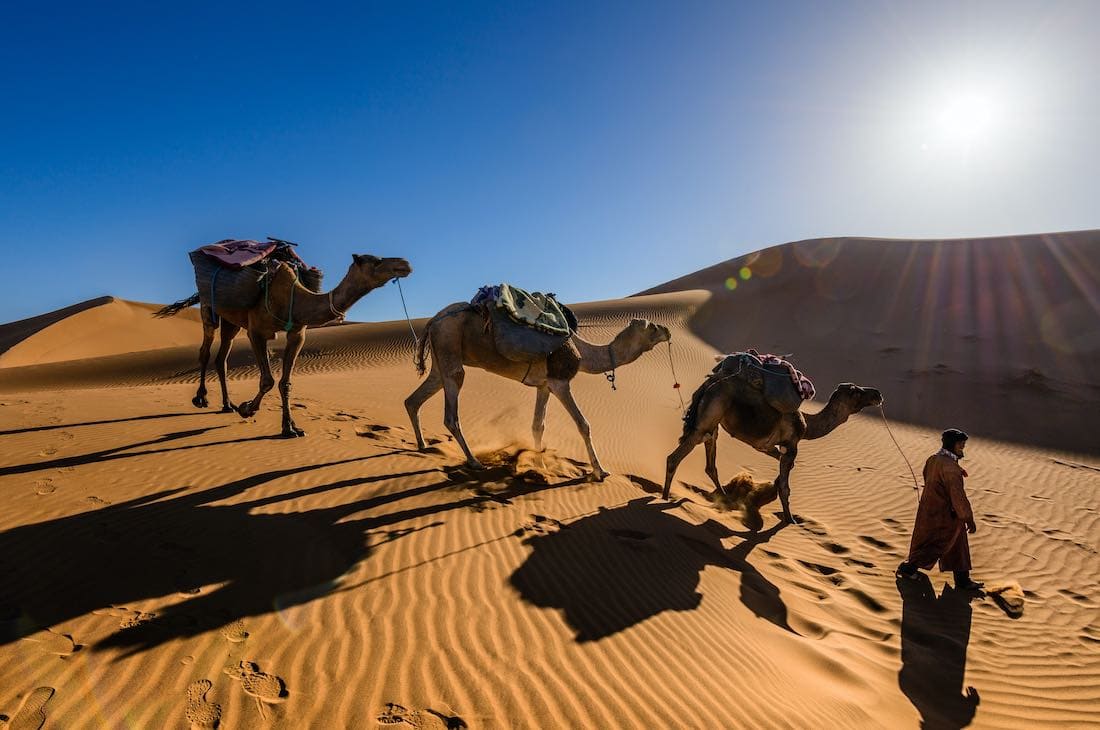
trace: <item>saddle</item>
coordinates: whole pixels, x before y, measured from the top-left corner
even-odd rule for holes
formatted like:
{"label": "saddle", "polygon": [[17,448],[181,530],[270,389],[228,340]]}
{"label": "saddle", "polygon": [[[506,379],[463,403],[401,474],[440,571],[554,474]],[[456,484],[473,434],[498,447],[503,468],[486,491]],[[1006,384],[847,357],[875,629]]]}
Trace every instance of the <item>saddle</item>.
{"label": "saddle", "polygon": [[529,363],[544,359],[564,345],[577,327],[577,319],[571,310],[559,302],[553,293],[530,292],[508,284],[481,287],[469,304],[480,311],[486,320],[486,328],[492,331],[496,350],[504,357],[512,361]]}
{"label": "saddle", "polygon": [[788,414],[798,411],[802,401],[814,397],[815,389],[811,381],[799,371],[788,361],[776,355],[762,355],[752,348],[748,351],[729,354],[716,365],[712,373],[721,376],[741,378],[754,388],[762,392],[765,400],[769,405],[781,413]]}
{"label": "saddle", "polygon": [[[266,243],[250,240],[225,239],[188,252],[194,268],[197,288],[202,309],[210,308],[212,313],[220,308],[231,309],[249,309],[258,302],[262,294],[262,285],[274,261],[286,262],[294,269],[299,282],[315,293],[320,293],[323,277],[321,270],[307,265],[291,247],[298,245],[279,239],[271,239]],[[212,314],[211,319],[215,324],[217,318]]]}

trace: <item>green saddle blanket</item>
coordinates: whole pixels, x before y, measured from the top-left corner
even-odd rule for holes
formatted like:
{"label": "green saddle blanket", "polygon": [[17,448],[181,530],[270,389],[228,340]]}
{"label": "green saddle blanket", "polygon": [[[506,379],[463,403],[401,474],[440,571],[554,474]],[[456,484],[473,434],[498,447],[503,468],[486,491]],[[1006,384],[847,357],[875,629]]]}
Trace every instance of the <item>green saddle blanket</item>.
{"label": "green saddle blanket", "polygon": [[508,284],[501,284],[497,286],[483,286],[471,301],[473,305],[490,305],[504,312],[515,322],[548,334],[566,337],[576,328],[576,320],[568,308],[558,302],[553,294],[545,294],[538,292],[529,292]]}

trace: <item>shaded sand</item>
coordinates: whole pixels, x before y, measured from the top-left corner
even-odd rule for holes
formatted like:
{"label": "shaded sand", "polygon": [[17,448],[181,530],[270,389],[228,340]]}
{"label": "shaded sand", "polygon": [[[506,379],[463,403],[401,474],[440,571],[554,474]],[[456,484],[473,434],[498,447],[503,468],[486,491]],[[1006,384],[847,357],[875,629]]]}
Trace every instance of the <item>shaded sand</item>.
{"label": "shaded sand", "polygon": [[778,246],[730,260],[652,288],[644,294],[703,288],[714,295],[690,322],[694,332],[720,351],[756,350],[791,354],[825,399],[836,384],[845,380],[880,388],[887,397],[886,411],[896,419],[942,428],[946,422],[991,437],[1060,449],[1100,452],[1096,407],[1100,392],[1100,230],[1057,234],[947,241],[906,241],[858,238],[817,239]]}
{"label": "shaded sand", "polygon": [[[670,503],[657,499],[665,460],[680,431],[680,408],[664,346],[619,371],[615,393],[601,376],[578,376],[574,389],[611,478],[589,483],[583,444],[560,405],[548,409],[545,452],[530,451],[531,389],[469,370],[460,409],[467,439],[490,468],[471,473],[442,426],[442,399],[432,399],[421,414],[432,448],[415,453],[402,402],[417,383],[404,322],[342,327],[310,334],[292,402],[306,439],[279,440],[278,401],[271,395],[254,420],[192,408],[198,328],[189,346],[0,370],[0,710],[13,726],[82,727],[540,727],[909,727],[928,726],[1028,727],[1100,723],[1100,583],[1098,579],[1100,464],[1095,455],[990,439],[976,428],[967,452],[968,484],[980,531],[971,540],[978,579],[1017,585],[1026,609],[1015,619],[995,600],[956,593],[937,572],[929,580],[898,582],[893,571],[906,549],[916,502],[909,471],[874,410],[855,417],[827,438],[803,444],[792,480],[797,526],[780,526],[765,486],[775,475],[775,461],[721,435],[717,462],[724,481],[746,471],[733,505],[712,501],[701,447],[682,463]],[[586,338],[605,342],[633,316],[646,316],[673,329],[672,352],[686,398],[713,364],[714,351],[690,329],[715,300],[696,290],[577,306]],[[937,429],[894,422],[894,436],[915,465],[937,447]],[[244,355],[229,387],[237,400],[255,392],[255,369]],[[821,352],[798,359],[809,372],[844,369]],[[877,382],[891,404],[922,381]],[[745,505],[760,503],[761,531],[744,529]],[[880,312],[853,310],[850,327]],[[737,306],[726,304],[728,322],[742,322]]]}

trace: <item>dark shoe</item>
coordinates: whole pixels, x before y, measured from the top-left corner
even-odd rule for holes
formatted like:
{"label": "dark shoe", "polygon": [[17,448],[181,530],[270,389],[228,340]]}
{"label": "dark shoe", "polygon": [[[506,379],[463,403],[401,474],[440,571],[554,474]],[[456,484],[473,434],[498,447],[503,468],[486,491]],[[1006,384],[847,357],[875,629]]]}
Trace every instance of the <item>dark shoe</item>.
{"label": "dark shoe", "polygon": [[984,588],[984,583],[968,579],[965,581],[956,583],[955,588],[958,590],[981,592]]}
{"label": "dark shoe", "polygon": [[916,566],[907,562],[902,562],[896,570],[895,575],[899,578],[906,578],[912,580],[916,580],[920,575]]}

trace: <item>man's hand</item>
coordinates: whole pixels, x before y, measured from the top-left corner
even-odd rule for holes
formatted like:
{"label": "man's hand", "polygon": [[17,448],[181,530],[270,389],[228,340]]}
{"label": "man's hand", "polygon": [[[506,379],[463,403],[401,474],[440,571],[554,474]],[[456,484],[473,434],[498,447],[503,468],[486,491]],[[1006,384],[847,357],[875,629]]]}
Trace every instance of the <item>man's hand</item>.
{"label": "man's hand", "polygon": [[968,533],[973,534],[977,532],[977,526],[975,521],[972,519],[967,521],[966,525]]}

